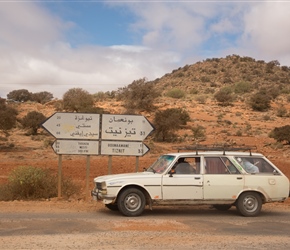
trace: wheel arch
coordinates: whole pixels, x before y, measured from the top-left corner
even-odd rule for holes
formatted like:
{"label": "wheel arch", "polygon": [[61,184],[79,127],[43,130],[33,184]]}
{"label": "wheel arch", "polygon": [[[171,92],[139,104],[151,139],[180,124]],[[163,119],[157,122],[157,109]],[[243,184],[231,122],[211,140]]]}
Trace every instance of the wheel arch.
{"label": "wheel arch", "polygon": [[116,203],[119,197],[122,192],[123,191],[130,188],[135,188],[139,190],[144,194],[146,201],[146,205],[150,205],[150,207],[152,203],[151,198],[147,190],[142,186],[135,184],[128,184],[128,185],[121,187],[116,197],[115,201]]}
{"label": "wheel arch", "polygon": [[266,202],[266,197],[264,193],[262,191],[258,190],[253,190],[249,189],[247,190],[243,190],[243,191],[239,193],[238,197],[236,199],[235,204],[236,204],[241,195],[245,193],[255,193],[259,194],[260,198],[261,196],[262,204],[265,204]]}

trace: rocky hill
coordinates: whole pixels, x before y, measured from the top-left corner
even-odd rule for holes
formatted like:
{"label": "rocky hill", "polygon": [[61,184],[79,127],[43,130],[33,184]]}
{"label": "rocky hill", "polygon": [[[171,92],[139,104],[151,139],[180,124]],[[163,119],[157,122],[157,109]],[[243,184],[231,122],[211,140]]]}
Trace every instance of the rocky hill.
{"label": "rocky hill", "polygon": [[237,55],[232,55],[225,58],[215,58],[209,59],[190,65],[185,65],[185,66],[175,70],[154,81],[159,89],[165,92],[173,88],[179,88],[189,93],[198,93],[207,94],[216,92],[220,88],[226,86],[230,86],[240,82],[249,82],[253,88],[254,91],[262,87],[269,88],[277,87],[283,92],[290,93],[289,83],[290,85],[290,67],[286,66],[280,66],[279,62],[275,60],[268,62],[260,60],[256,60],[250,57],[241,57]]}

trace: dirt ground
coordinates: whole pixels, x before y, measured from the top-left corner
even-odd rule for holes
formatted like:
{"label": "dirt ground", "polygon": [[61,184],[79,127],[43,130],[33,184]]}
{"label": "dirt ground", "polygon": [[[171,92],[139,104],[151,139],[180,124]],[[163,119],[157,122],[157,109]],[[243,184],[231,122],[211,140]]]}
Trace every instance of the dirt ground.
{"label": "dirt ground", "polygon": [[42,201],[24,201],[0,202],[0,250],[29,249],[61,250],[78,249],[128,249],[132,250],[151,249],[181,250],[188,249],[204,249],[208,250],[217,249],[246,249],[273,249],[288,250],[290,246],[289,232],[290,228],[290,202],[263,205],[262,213],[257,217],[245,217],[239,216],[234,208],[225,212],[218,211],[207,206],[182,207],[178,208],[168,207],[157,207],[152,210],[146,209],[143,215],[139,217],[130,218],[122,216],[118,213],[106,209],[103,204],[93,201],[85,202],[81,200],[62,200],[53,199]]}

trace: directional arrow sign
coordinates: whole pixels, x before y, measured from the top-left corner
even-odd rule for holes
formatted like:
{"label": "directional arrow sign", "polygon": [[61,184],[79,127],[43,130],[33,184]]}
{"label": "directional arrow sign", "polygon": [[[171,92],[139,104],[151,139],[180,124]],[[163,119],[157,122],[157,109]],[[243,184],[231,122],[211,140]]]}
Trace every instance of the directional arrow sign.
{"label": "directional arrow sign", "polygon": [[146,145],[141,142],[123,141],[101,141],[101,154],[104,155],[110,155],[129,156],[142,156],[147,153],[149,149]]}
{"label": "directional arrow sign", "polygon": [[47,119],[42,125],[43,129],[44,128],[56,138],[59,139],[99,139],[100,114],[78,113],[63,113],[57,112]]}
{"label": "directional arrow sign", "polygon": [[85,155],[98,155],[99,153],[99,141],[85,140],[57,140],[53,143],[52,147],[56,154],[66,154]]}
{"label": "directional arrow sign", "polygon": [[150,133],[154,128],[148,120],[144,116],[130,115],[115,115],[104,114],[102,117],[102,131],[101,140],[116,140],[137,141],[141,141],[145,139]]}

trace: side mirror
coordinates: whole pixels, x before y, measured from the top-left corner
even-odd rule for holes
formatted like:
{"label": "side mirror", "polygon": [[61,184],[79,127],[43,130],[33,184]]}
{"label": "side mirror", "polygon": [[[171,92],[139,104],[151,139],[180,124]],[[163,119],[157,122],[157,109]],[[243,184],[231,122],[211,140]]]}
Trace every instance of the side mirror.
{"label": "side mirror", "polygon": [[173,174],[177,174],[176,173],[175,169],[171,169],[169,172],[169,177],[173,177]]}

